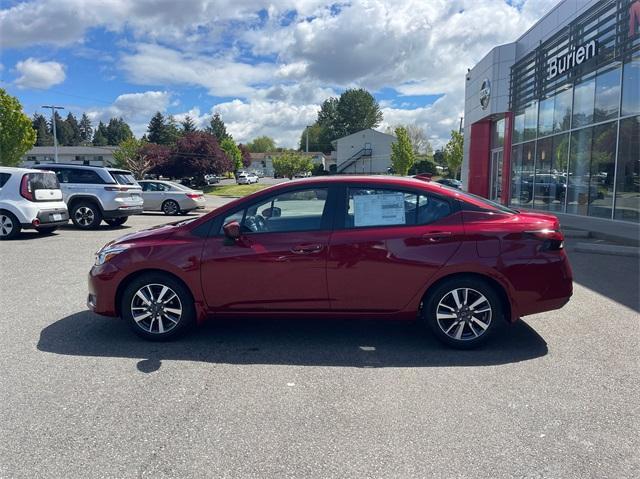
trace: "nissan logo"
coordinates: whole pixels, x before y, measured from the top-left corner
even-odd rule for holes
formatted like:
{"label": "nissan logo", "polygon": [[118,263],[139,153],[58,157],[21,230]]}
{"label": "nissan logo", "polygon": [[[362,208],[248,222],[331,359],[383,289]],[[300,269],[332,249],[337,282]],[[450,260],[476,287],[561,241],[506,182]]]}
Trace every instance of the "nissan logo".
{"label": "nissan logo", "polygon": [[489,105],[490,98],[491,92],[491,84],[489,79],[485,78],[481,84],[480,95],[480,102],[482,109],[486,109]]}

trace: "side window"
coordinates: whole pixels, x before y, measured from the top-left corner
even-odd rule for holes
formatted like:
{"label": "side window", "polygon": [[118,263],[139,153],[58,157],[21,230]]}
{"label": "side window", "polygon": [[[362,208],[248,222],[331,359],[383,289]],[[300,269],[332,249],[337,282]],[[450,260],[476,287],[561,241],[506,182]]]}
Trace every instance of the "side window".
{"label": "side window", "polygon": [[451,211],[449,203],[433,196],[403,191],[380,189],[356,188],[348,188],[348,208],[345,223],[345,228],[354,228],[379,226],[425,225],[449,215]]}
{"label": "side window", "polygon": [[149,183],[143,182],[140,183],[140,184],[142,191],[149,191]]}
{"label": "side window", "polygon": [[158,191],[170,191],[171,188],[168,185],[160,183],[156,183]]}
{"label": "side window", "polygon": [[104,184],[104,182],[95,171],[90,170],[76,169],[69,169],[67,175],[69,183],[86,184]]}
{"label": "side window", "polygon": [[320,230],[327,200],[328,188],[314,188],[284,193],[272,197],[226,217],[222,224],[235,220],[241,222],[241,230],[245,233],[307,231]]}
{"label": "side window", "polygon": [[7,173],[0,173],[0,188],[1,188],[6,184],[9,179],[11,175]]}

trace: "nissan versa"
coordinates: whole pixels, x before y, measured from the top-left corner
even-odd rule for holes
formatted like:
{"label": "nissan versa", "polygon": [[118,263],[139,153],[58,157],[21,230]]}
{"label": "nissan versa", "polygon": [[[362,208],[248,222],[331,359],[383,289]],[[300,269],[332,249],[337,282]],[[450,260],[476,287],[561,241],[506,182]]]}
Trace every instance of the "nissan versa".
{"label": "nissan versa", "polygon": [[515,322],[519,317],[563,307],[572,295],[572,276],[557,218],[551,215],[516,211],[438,183],[407,178],[341,176],[306,179],[280,184],[228,204],[204,216],[127,235],[106,245],[99,251],[89,277],[88,307],[98,314],[123,317],[138,334],[148,339],[171,338],[209,317],[269,316],[286,317],[420,319],[440,340],[453,347],[470,348],[487,341],[501,321]]}

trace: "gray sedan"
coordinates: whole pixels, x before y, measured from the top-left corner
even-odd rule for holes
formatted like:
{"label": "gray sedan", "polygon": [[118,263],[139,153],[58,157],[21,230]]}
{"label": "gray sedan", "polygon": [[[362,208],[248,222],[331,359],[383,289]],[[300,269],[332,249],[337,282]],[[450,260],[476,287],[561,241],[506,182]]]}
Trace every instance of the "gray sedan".
{"label": "gray sedan", "polygon": [[144,202],[144,210],[151,211],[161,211],[168,215],[185,214],[192,210],[205,208],[205,200],[204,193],[198,190],[194,190],[186,186],[171,181],[153,180],[143,180],[138,182],[142,188],[142,195]]}

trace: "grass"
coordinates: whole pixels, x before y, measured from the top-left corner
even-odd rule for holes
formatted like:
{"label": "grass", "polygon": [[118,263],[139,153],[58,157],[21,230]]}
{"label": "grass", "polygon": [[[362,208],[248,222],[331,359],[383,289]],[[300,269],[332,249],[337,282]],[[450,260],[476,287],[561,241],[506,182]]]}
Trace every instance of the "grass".
{"label": "grass", "polygon": [[248,185],[239,185],[235,184],[229,185],[219,185],[209,186],[204,188],[205,193],[218,196],[235,197],[242,197],[269,187],[272,185],[260,184],[254,184]]}

